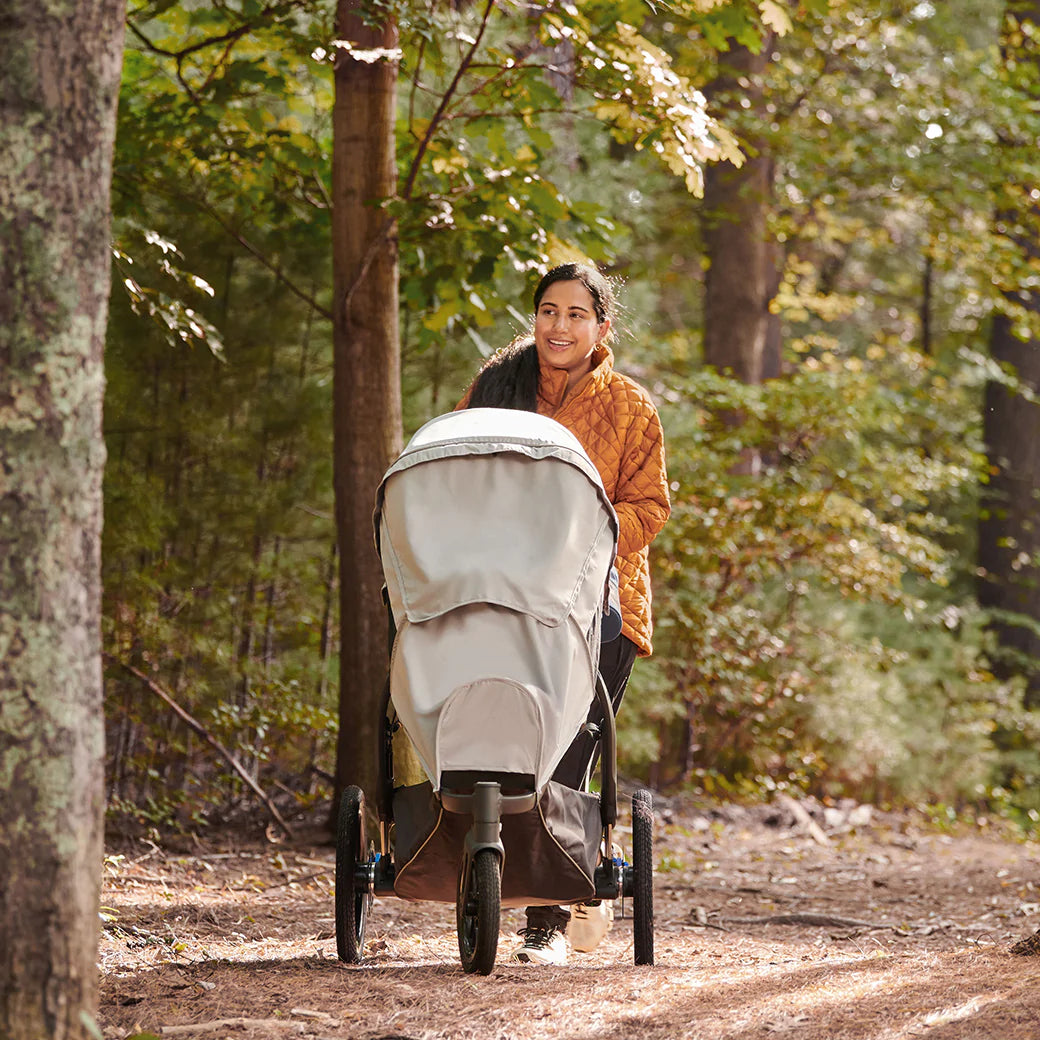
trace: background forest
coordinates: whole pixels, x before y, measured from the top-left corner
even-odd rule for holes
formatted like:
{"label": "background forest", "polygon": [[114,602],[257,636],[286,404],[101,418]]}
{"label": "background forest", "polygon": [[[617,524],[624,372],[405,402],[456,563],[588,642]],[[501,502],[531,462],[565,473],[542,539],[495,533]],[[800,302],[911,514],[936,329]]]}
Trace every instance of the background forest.
{"label": "background forest", "polygon": [[252,790],[201,733],[232,751],[248,776],[284,807],[318,803],[332,794],[340,698],[339,571],[333,473],[333,64],[397,62],[396,192],[368,203],[396,226],[403,435],[456,404],[485,356],[525,327],[540,268],[584,256],[618,279],[625,311],[617,365],[654,391],[665,423],[674,515],[655,545],[655,657],[637,663],[620,721],[621,769],[653,783],[745,795],[794,788],[820,796],[1008,812],[1028,827],[1040,821],[1040,712],[1034,642],[1040,637],[1040,534],[1031,528],[1040,476],[1040,417],[1032,388],[1040,342],[1038,5],[1000,0],[805,0],[417,3],[346,5],[360,22],[397,24],[399,52],[360,51],[337,37],[335,5],[277,0],[151,1],[130,8],[114,173],[115,267],[106,356],[104,582],[108,800],[113,815],[188,827],[256,808]]}

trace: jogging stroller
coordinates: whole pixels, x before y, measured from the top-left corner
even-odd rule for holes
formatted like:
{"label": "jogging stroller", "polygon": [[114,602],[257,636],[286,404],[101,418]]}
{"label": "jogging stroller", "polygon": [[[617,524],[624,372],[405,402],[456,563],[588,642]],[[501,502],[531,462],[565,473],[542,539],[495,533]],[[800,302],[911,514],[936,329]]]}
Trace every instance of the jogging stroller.
{"label": "jogging stroller", "polygon": [[[465,971],[490,974],[496,958],[501,908],[632,897],[635,964],[653,964],[652,807],[650,792],[638,789],[632,797],[633,863],[615,856],[612,835],[618,814],[614,715],[597,665],[617,540],[617,520],[594,465],[570,431],[550,418],[515,410],[470,409],[436,417],[419,429],[383,480],[376,497],[375,533],[386,582],[390,662],[384,695],[377,798],[378,844],[367,841],[365,795],[356,785],[343,791],[338,819],[335,902],[338,958],[348,963],[361,962],[367,916],[375,894],[455,903],[460,957]],[[555,768],[579,731],[596,732],[586,719],[596,697],[606,721],[598,730],[602,791],[574,790],[551,780]],[[420,783],[395,784],[393,744],[398,726],[407,734],[427,778]]]}

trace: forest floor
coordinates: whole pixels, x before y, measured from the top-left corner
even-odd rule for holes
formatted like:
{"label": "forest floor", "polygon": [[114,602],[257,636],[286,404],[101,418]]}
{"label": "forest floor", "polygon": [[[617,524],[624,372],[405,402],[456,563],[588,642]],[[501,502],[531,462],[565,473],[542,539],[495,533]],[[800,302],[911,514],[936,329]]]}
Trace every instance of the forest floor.
{"label": "forest floor", "polygon": [[[290,841],[271,843],[260,834],[226,833],[163,842],[110,840],[104,875],[100,1024],[106,1040],[137,1036],[333,1040],[399,1040],[569,1038],[687,1040],[1038,1040],[1040,1036],[1040,956],[1013,956],[1008,950],[1040,925],[1040,844],[1022,841],[992,824],[941,830],[916,813],[784,801],[763,807],[658,798],[655,807],[656,967],[634,967],[630,907],[618,904],[615,926],[595,953],[572,955],[566,968],[513,965],[508,959],[523,921],[521,911],[503,910],[498,963],[489,977],[466,975],[459,964],[453,905],[378,898],[369,916],[364,963],[355,967],[337,961],[334,931],[334,852],[315,818]],[[622,825],[617,836],[629,854],[630,835]]]}

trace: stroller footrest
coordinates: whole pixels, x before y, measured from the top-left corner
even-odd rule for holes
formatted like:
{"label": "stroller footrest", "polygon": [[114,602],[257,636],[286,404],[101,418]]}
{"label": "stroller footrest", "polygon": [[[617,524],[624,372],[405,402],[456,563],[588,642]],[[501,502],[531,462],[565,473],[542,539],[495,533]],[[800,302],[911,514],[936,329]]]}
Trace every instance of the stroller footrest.
{"label": "stroller footrest", "polygon": [[[441,774],[441,787],[438,793],[442,806],[449,812],[472,815],[476,818],[478,813],[485,815],[490,811],[498,816],[526,812],[534,808],[537,798],[534,788],[535,778],[532,774],[505,773],[471,770],[459,771],[446,771]],[[484,803],[478,805],[478,791],[483,791]],[[489,789],[492,784],[495,789],[493,795]]]}

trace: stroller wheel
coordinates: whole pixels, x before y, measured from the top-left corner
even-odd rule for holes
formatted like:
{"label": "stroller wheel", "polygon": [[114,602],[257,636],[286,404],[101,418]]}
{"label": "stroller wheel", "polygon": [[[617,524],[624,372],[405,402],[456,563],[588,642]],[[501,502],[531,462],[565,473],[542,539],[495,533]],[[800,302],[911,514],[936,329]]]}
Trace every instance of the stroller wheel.
{"label": "stroller wheel", "polygon": [[652,855],[653,827],[652,794],[645,790],[638,790],[632,796],[633,859],[633,909],[634,955],[636,965],[654,965],[653,902],[653,860]]}
{"label": "stroller wheel", "polygon": [[457,925],[459,948],[463,968],[468,973],[490,974],[495,962],[500,925],[501,879],[499,857],[492,848],[479,849],[472,859],[466,858],[460,871],[457,905]]}
{"label": "stroller wheel", "polygon": [[366,884],[359,883],[357,867],[364,863],[366,855],[365,828],[365,801],[363,791],[355,785],[343,790],[338,818],[336,863],[335,910],[337,949],[339,959],[347,963],[361,963],[367,914],[372,898]]}

